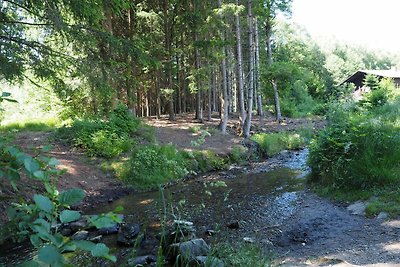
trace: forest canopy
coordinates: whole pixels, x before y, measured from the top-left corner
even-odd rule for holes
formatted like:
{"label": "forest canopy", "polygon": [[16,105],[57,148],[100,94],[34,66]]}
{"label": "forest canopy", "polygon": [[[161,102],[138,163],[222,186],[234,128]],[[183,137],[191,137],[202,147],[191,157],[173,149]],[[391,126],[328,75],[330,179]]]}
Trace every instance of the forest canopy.
{"label": "forest canopy", "polygon": [[358,69],[389,69],[397,64],[395,57],[335,42],[328,45],[315,42],[303,28],[290,22],[291,0],[207,1],[192,0],[134,1],[123,0],[101,1],[82,1],[68,0],[46,1],[37,0],[25,1],[16,1],[3,0],[0,5],[0,78],[3,84],[29,81],[36,86],[50,88],[64,107],[61,116],[74,117],[106,116],[121,101],[137,116],[160,116],[167,113],[172,121],[177,113],[194,112],[196,119],[202,120],[206,114],[209,120],[213,112],[221,113],[221,130],[227,127],[225,121],[228,113],[238,113],[244,136],[249,134],[249,121],[253,112],[262,115],[266,110],[275,113],[279,121],[281,108],[284,116],[300,116],[314,114],[319,105],[340,94],[341,88],[336,86]]}

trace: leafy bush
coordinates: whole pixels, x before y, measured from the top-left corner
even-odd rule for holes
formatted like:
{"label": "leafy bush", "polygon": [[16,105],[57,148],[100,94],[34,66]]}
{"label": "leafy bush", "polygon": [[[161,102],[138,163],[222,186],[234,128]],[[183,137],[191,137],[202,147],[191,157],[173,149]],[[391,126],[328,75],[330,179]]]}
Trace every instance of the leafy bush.
{"label": "leafy bush", "polygon": [[[115,262],[117,258],[109,253],[109,249],[105,244],[101,243],[95,244],[89,241],[76,241],[64,236],[60,232],[60,228],[58,223],[67,223],[78,220],[81,216],[80,212],[71,209],[71,206],[75,205],[82,201],[85,195],[82,189],[69,189],[64,191],[58,192],[57,187],[57,177],[63,173],[57,169],[58,161],[54,158],[50,158],[41,154],[44,152],[48,152],[51,147],[45,147],[38,151],[33,157],[24,153],[14,146],[8,146],[4,140],[0,137],[0,179],[9,182],[17,195],[22,172],[26,175],[27,179],[31,179],[39,182],[43,193],[33,195],[33,201],[26,201],[21,195],[17,202],[7,209],[7,214],[10,220],[7,224],[0,227],[1,231],[0,239],[6,239],[11,238],[17,241],[21,241],[29,239],[31,244],[37,251],[37,256],[22,265],[27,266],[63,266],[68,264],[62,253],[82,250],[91,252],[94,257],[102,257]],[[101,221],[97,218],[93,218],[92,222],[97,227],[109,227],[117,217],[112,215],[104,217]]]}
{"label": "leafy bush", "polygon": [[221,170],[225,168],[227,164],[225,160],[217,155],[213,152],[208,150],[204,150],[202,151],[187,151],[183,152],[183,154],[188,163],[186,164],[188,165],[190,170],[192,171],[199,172],[204,172],[216,170]]}
{"label": "leafy bush", "polygon": [[109,158],[117,156],[124,152],[128,151],[132,146],[134,142],[131,136],[136,133],[140,127],[140,120],[133,117],[128,110],[126,106],[120,105],[112,112],[109,120],[94,119],[90,120],[74,121],[70,128],[64,128],[59,131],[59,136],[66,136],[69,140],[72,136],[72,143],[76,146],[85,149],[90,156],[99,156]]}
{"label": "leafy bush", "polygon": [[312,181],[335,188],[352,188],[357,189],[364,188],[369,188],[391,184],[397,184],[400,180],[400,137],[400,133],[398,130],[398,116],[392,116],[399,111],[400,101],[396,102],[364,113],[364,114],[337,112],[337,114],[341,114],[340,119],[331,120],[330,125],[323,131],[319,135],[311,144],[310,150],[309,163],[313,171]]}
{"label": "leafy bush", "polygon": [[127,163],[128,164],[127,171],[124,175],[123,180],[132,185],[142,188],[152,188],[175,179],[181,178],[188,173],[186,166],[186,162],[182,154],[174,146],[170,145],[162,146],[149,145],[147,146],[143,146],[133,151],[131,157]]}
{"label": "leafy bush", "polygon": [[233,146],[230,154],[229,155],[230,161],[234,163],[239,163],[241,164],[246,162],[246,161],[249,157],[248,153],[248,149],[243,146],[242,146],[237,145]]}

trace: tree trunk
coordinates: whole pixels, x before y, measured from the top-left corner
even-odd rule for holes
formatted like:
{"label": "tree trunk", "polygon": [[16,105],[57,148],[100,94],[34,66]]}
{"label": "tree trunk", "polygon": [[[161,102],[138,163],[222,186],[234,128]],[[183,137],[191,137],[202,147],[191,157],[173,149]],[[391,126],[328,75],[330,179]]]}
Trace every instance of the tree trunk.
{"label": "tree trunk", "polygon": [[[273,62],[272,51],[272,45],[271,40],[272,28],[271,23],[267,21],[265,25],[266,33],[266,43],[267,47],[268,65],[272,67]],[[280,103],[278,90],[277,83],[274,79],[271,79],[271,84],[273,88],[274,94],[275,109],[276,121],[280,122],[282,121],[281,114]]]}
{"label": "tree trunk", "polygon": [[249,31],[248,35],[249,49],[249,66],[248,99],[247,112],[243,133],[244,137],[247,138],[250,136],[251,121],[252,117],[253,99],[254,77],[254,68],[253,70],[254,62],[254,41],[253,43],[254,34],[253,30],[254,28],[253,24],[254,24],[253,20],[252,7],[252,1],[250,0],[248,2],[248,15]]}
{"label": "tree trunk", "polygon": [[260,80],[260,50],[259,39],[258,22],[256,17],[255,19],[254,25],[255,27],[255,82],[257,93],[257,101],[256,99],[258,106],[257,111],[257,115],[261,116],[262,117],[264,115],[263,112],[262,94]]}
{"label": "tree trunk", "polygon": [[[244,98],[244,94],[243,73],[243,59],[242,50],[241,39],[241,35],[240,18],[238,13],[235,18],[236,26],[236,35],[237,57],[237,78],[236,76],[239,95],[238,93],[239,109],[239,118],[241,130],[242,132],[246,115],[245,111]],[[236,4],[239,5],[239,0],[236,0]]]}
{"label": "tree trunk", "polygon": [[[226,59],[227,55],[227,51],[226,47],[223,47],[222,51],[223,57],[221,65],[222,79],[222,87],[221,108],[221,117],[220,121],[219,128],[222,133],[226,133],[226,131],[228,120],[228,95],[227,76]],[[224,41],[226,35],[225,28],[222,33],[222,41]],[[221,0],[218,0],[218,6],[221,7]]]}
{"label": "tree trunk", "polygon": [[[195,78],[197,90],[196,95],[195,117],[195,119],[203,121],[203,118],[201,102],[201,91],[200,80],[197,73],[200,69],[200,55],[199,50],[196,46],[195,48],[195,69],[196,73]],[[194,38],[195,44],[198,40],[198,38],[197,29],[194,29]]]}
{"label": "tree trunk", "polygon": [[210,121],[211,121],[212,117],[212,93],[214,85],[214,68],[211,69],[210,82],[208,90],[208,99],[207,112],[208,110],[207,116],[208,114],[207,120]]}

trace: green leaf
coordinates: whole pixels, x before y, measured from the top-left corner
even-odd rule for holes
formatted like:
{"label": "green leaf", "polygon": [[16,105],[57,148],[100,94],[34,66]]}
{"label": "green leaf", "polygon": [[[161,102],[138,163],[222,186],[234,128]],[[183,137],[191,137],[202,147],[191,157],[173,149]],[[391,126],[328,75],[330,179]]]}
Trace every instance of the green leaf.
{"label": "green leaf", "polygon": [[113,227],[115,224],[115,220],[112,218],[108,216],[104,215],[98,216],[99,215],[95,215],[89,218],[90,222],[98,229],[103,228]]}
{"label": "green leaf", "polygon": [[52,245],[46,245],[38,250],[38,258],[40,261],[53,267],[63,266],[64,260],[63,256],[61,255],[56,247]]}
{"label": "green leaf", "polygon": [[88,251],[92,251],[96,245],[95,243],[88,241],[84,240],[80,240],[78,241],[73,241],[73,242],[76,246],[78,249]]}
{"label": "green leaf", "polygon": [[45,172],[41,170],[37,170],[39,171],[35,171],[33,174],[34,178],[38,179],[39,180],[45,180],[46,176],[45,177]]}
{"label": "green leaf", "polygon": [[35,234],[30,236],[30,240],[32,245],[37,248],[38,247],[40,247],[43,243],[38,234]]}
{"label": "green leaf", "polygon": [[37,171],[40,170],[40,166],[38,162],[34,159],[30,157],[26,157],[24,160],[24,165],[26,170],[31,174],[32,174]]}
{"label": "green leaf", "polygon": [[63,223],[67,223],[72,222],[78,220],[81,216],[80,212],[76,211],[68,210],[63,210],[60,215],[60,221]]}
{"label": "green leaf", "polygon": [[51,158],[49,162],[47,164],[50,166],[54,167],[60,164],[60,163],[57,159],[53,158]]}
{"label": "green leaf", "polygon": [[77,204],[83,200],[85,196],[84,190],[76,188],[72,188],[72,189],[67,190],[60,193],[59,198],[60,204],[69,206]]}
{"label": "green leaf", "polygon": [[95,245],[95,246],[91,251],[92,256],[97,257],[102,257],[110,260],[114,262],[116,262],[116,257],[112,255],[109,254],[109,249],[106,245],[102,243],[99,243]]}
{"label": "green leaf", "polygon": [[120,205],[116,207],[113,212],[118,213],[123,211],[124,209],[124,207]]}
{"label": "green leaf", "polygon": [[1,98],[4,100],[9,102],[18,103],[18,101],[14,100],[15,99],[5,98]]}
{"label": "green leaf", "polygon": [[34,220],[32,227],[31,225],[32,230],[36,231],[42,239],[48,240],[49,235],[50,231],[50,223],[45,220],[41,218]]}
{"label": "green leaf", "polygon": [[1,97],[4,98],[2,97],[7,97],[11,96],[11,93],[7,92],[2,92],[2,93]]}
{"label": "green leaf", "polygon": [[35,203],[39,208],[40,209],[45,212],[50,213],[53,211],[54,207],[53,203],[52,202],[48,197],[41,195],[35,194],[33,198],[33,199]]}
{"label": "green leaf", "polygon": [[39,263],[36,262],[32,260],[31,261],[27,261],[21,264],[17,265],[19,267],[40,267]]}

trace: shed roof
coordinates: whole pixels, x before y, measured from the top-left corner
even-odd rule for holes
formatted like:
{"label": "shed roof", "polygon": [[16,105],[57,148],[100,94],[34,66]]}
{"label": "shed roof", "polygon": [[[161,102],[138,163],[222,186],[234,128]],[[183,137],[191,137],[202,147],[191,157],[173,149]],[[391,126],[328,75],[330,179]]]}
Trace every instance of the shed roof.
{"label": "shed roof", "polygon": [[389,70],[360,70],[356,72],[340,84],[348,83],[360,80],[360,79],[363,80],[364,76],[368,74],[371,74],[382,77],[397,79],[400,79],[400,71],[396,69],[393,69]]}

